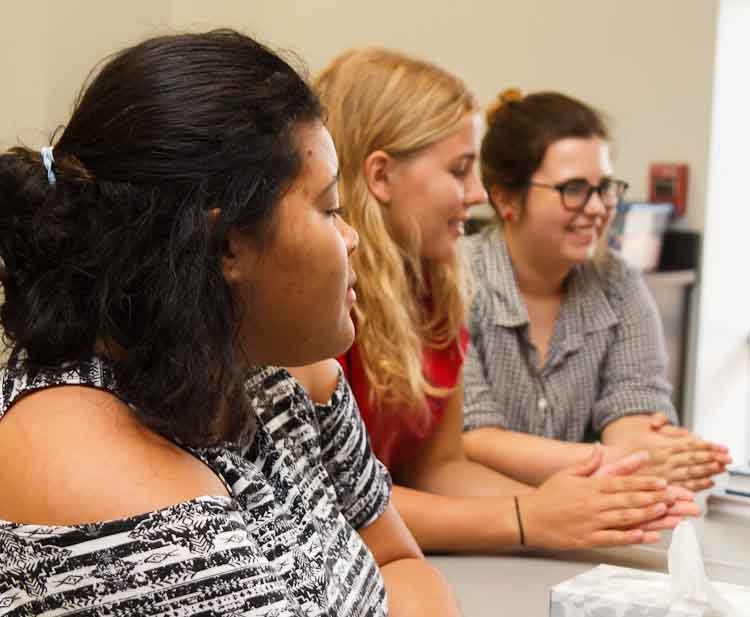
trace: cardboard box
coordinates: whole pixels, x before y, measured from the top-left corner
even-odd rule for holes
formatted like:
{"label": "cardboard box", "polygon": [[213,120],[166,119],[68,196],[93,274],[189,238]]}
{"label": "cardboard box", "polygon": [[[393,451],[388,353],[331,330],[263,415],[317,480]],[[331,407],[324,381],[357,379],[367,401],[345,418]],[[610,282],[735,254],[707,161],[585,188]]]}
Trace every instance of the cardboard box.
{"label": "cardboard box", "polygon": [[[684,602],[670,604],[670,576],[660,573],[606,565],[600,565],[552,588],[550,596],[550,617],[707,617],[716,613],[706,612],[706,605]],[[750,617],[750,588],[726,583],[713,582],[713,588],[731,604],[733,610],[725,617]]]}

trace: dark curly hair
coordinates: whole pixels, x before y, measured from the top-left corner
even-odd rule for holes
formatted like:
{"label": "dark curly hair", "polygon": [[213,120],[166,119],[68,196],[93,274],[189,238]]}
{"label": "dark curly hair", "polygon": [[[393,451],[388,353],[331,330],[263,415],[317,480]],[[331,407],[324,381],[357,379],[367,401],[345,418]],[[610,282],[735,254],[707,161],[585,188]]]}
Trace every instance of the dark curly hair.
{"label": "dark curly hair", "polygon": [[[207,446],[226,440],[245,440],[253,433],[256,418],[243,393],[243,364],[237,356],[236,337],[239,315],[221,271],[221,250],[229,229],[245,230],[261,249],[273,231],[275,206],[303,166],[296,139],[297,126],[321,118],[320,102],[300,74],[275,53],[248,37],[230,30],[157,37],[122,51],[108,60],[79,96],[71,118],[53,149],[56,183],[50,186],[40,153],[20,146],[0,155],[0,252],[5,268],[2,279],[5,296],[0,315],[7,343],[25,351],[24,371],[90,358],[105,342],[120,392],[146,426],[188,445]],[[220,208],[218,219],[209,224],[208,211]]]}

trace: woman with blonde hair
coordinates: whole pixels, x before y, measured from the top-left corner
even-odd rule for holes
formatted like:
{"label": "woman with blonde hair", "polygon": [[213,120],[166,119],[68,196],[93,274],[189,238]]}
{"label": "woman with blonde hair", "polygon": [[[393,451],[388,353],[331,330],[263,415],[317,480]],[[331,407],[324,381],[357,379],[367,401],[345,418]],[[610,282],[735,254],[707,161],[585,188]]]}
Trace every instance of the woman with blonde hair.
{"label": "woman with blonde hair", "polygon": [[[339,358],[361,410],[374,450],[395,478],[394,502],[422,547],[427,550],[490,550],[522,544],[552,548],[656,542],[659,530],[674,526],[682,514],[695,512],[688,493],[669,487],[661,478],[627,476],[644,462],[638,454],[614,466],[603,466],[601,448],[591,447],[585,460],[557,474],[536,489],[466,459],[462,446],[463,402],[462,367],[466,345],[467,289],[456,245],[463,233],[469,206],[486,201],[486,194],[474,169],[481,135],[477,100],[459,79],[432,64],[381,49],[350,50],[332,61],[315,82],[327,112],[327,123],[341,159],[339,191],[347,219],[362,238],[352,262],[357,275],[355,310],[356,340],[349,352]],[[337,374],[330,365],[318,365],[294,372],[316,400],[325,401]]]}
{"label": "woman with blonde hair", "polygon": [[616,451],[647,449],[652,459],[642,470],[694,490],[707,489],[730,460],[726,448],[705,441],[672,424],[678,422],[666,377],[666,347],[658,313],[641,276],[607,247],[607,226],[628,185],[614,175],[608,131],[602,115],[584,103],[556,91],[523,95],[517,90],[506,90],[487,114],[488,128],[481,145],[482,179],[500,223],[469,239],[467,248],[477,285],[469,325],[471,339],[465,373],[465,446],[471,458],[524,482],[536,484],[582,455],[584,438],[592,433]]}

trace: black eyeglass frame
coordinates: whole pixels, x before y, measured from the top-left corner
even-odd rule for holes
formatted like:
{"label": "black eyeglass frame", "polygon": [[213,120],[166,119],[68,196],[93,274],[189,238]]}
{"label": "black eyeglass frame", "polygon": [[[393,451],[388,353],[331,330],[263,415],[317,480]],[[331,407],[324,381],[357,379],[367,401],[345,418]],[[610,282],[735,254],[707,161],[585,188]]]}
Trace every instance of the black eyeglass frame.
{"label": "black eyeglass frame", "polygon": [[[599,185],[594,186],[584,180],[576,178],[572,179],[553,185],[531,181],[528,182],[527,186],[532,186],[551,189],[557,191],[560,195],[562,204],[565,209],[572,212],[580,212],[585,208],[594,192],[598,194],[604,208],[609,212],[613,210],[618,204],[629,187],[629,183],[622,180],[609,178],[602,180]],[[589,185],[588,193],[582,204],[577,206],[571,206],[566,202],[565,195],[565,189],[573,183],[579,183],[584,181]],[[617,199],[615,203],[611,205],[607,205],[604,200],[602,193],[604,183],[611,183],[615,184],[619,187]]]}

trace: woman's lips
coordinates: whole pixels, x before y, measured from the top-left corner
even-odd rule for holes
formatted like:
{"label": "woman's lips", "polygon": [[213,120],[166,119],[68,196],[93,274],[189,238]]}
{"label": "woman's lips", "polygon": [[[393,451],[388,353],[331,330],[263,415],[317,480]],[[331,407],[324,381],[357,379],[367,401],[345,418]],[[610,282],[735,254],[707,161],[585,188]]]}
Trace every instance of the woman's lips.
{"label": "woman's lips", "polygon": [[591,226],[587,227],[571,227],[567,228],[568,233],[573,235],[583,244],[591,244],[598,236],[598,228]]}
{"label": "woman's lips", "polygon": [[356,301],[357,297],[356,292],[353,287],[348,287],[346,295],[346,302],[348,306],[352,306]]}
{"label": "woman's lips", "polygon": [[352,271],[350,274],[349,281],[346,294],[346,302],[348,306],[353,305],[356,301],[356,292],[354,288],[356,284],[357,280],[356,274]]}

